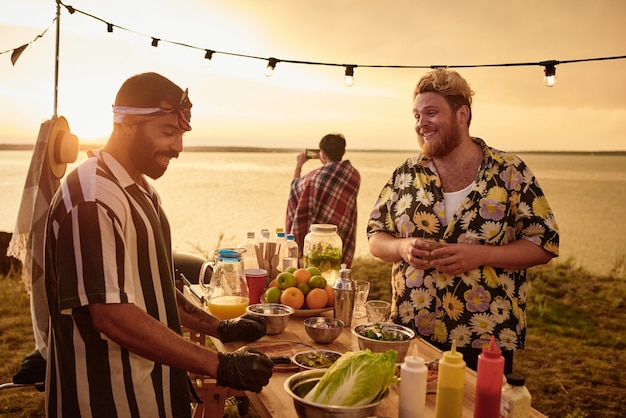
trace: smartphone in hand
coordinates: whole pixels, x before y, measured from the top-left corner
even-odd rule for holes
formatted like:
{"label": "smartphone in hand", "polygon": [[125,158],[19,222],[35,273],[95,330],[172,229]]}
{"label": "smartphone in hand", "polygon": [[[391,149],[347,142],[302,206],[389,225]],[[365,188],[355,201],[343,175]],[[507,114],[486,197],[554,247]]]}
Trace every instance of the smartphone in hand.
{"label": "smartphone in hand", "polygon": [[320,158],[319,154],[320,150],[318,149],[306,149],[306,155],[307,159],[318,159]]}

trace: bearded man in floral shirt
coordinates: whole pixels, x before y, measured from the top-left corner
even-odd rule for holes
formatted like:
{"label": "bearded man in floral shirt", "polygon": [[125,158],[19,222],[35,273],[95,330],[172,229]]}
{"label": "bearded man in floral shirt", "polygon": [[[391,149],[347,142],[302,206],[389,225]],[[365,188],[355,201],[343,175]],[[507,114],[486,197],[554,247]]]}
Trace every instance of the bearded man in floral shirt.
{"label": "bearded man in floral shirt", "polygon": [[547,263],[558,254],[559,242],[558,227],[552,211],[534,175],[522,160],[515,155],[490,148],[482,139],[469,136],[473,90],[457,72],[438,68],[424,75],[415,87],[413,112],[416,120],[415,128],[422,153],[410,158],[396,169],[382,190],[371,213],[367,229],[370,253],[384,261],[393,262],[392,279],[392,317],[396,323],[411,327],[425,340],[443,350],[449,350],[454,339],[468,366],[475,370],[478,354],[494,335],[505,357],[505,372],[512,372],[513,351],[525,346],[526,324],[525,310],[528,287],[525,269]]}

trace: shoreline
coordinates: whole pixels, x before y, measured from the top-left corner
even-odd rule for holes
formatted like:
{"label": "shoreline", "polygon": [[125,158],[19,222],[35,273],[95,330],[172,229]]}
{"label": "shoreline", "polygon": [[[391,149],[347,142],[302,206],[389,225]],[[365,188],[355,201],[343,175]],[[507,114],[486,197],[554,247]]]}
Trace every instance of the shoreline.
{"label": "shoreline", "polygon": [[[271,148],[257,147],[235,146],[190,146],[184,148],[184,152],[234,152],[257,153],[289,153],[300,152],[302,148]],[[538,151],[509,151],[515,154],[533,154],[556,155],[581,155],[622,156],[626,156],[626,150],[602,151]],[[20,144],[0,143],[0,151],[31,151],[35,148],[33,144]],[[415,152],[415,148],[406,150],[400,149],[352,149],[348,148],[347,151],[355,152],[378,153]],[[103,144],[92,143],[88,144],[80,144],[79,149],[83,151],[100,148]]]}

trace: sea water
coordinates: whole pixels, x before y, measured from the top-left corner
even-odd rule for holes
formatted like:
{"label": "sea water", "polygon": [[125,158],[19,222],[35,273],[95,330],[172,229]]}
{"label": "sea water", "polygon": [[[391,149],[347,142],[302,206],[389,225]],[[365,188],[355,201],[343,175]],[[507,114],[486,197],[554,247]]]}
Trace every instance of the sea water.
{"label": "sea water", "polygon": [[[248,231],[259,233],[262,228],[274,229],[284,227],[287,200],[296,160],[296,152],[183,152],[178,159],[172,160],[164,176],[153,182],[160,195],[172,228],[173,244],[177,250],[209,255],[217,248],[237,246],[245,240]],[[561,235],[561,260],[572,257],[576,263],[596,273],[607,273],[626,253],[626,156],[575,154],[549,154],[519,153],[538,179],[555,214]],[[348,151],[345,156],[360,172],[362,179],[358,200],[356,257],[369,257],[366,234],[366,225],[369,213],[381,189],[396,166],[401,163],[414,152],[380,152]],[[0,208],[0,231],[13,232],[27,172],[32,151],[0,151],[0,188],[4,200]],[[310,160],[303,166],[303,173],[320,166],[319,160]],[[86,158],[82,150],[76,163],[68,167],[68,171]]]}

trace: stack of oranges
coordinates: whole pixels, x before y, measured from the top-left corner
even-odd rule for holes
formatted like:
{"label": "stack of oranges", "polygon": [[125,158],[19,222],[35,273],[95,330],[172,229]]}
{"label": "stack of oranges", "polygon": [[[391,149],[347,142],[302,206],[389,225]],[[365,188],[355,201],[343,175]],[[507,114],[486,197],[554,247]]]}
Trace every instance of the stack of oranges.
{"label": "stack of oranges", "polygon": [[334,306],[334,301],[333,290],[321,273],[316,267],[296,268],[292,267],[281,273],[271,282],[265,292],[263,298],[266,303],[280,303],[291,307],[294,309],[319,309]]}

